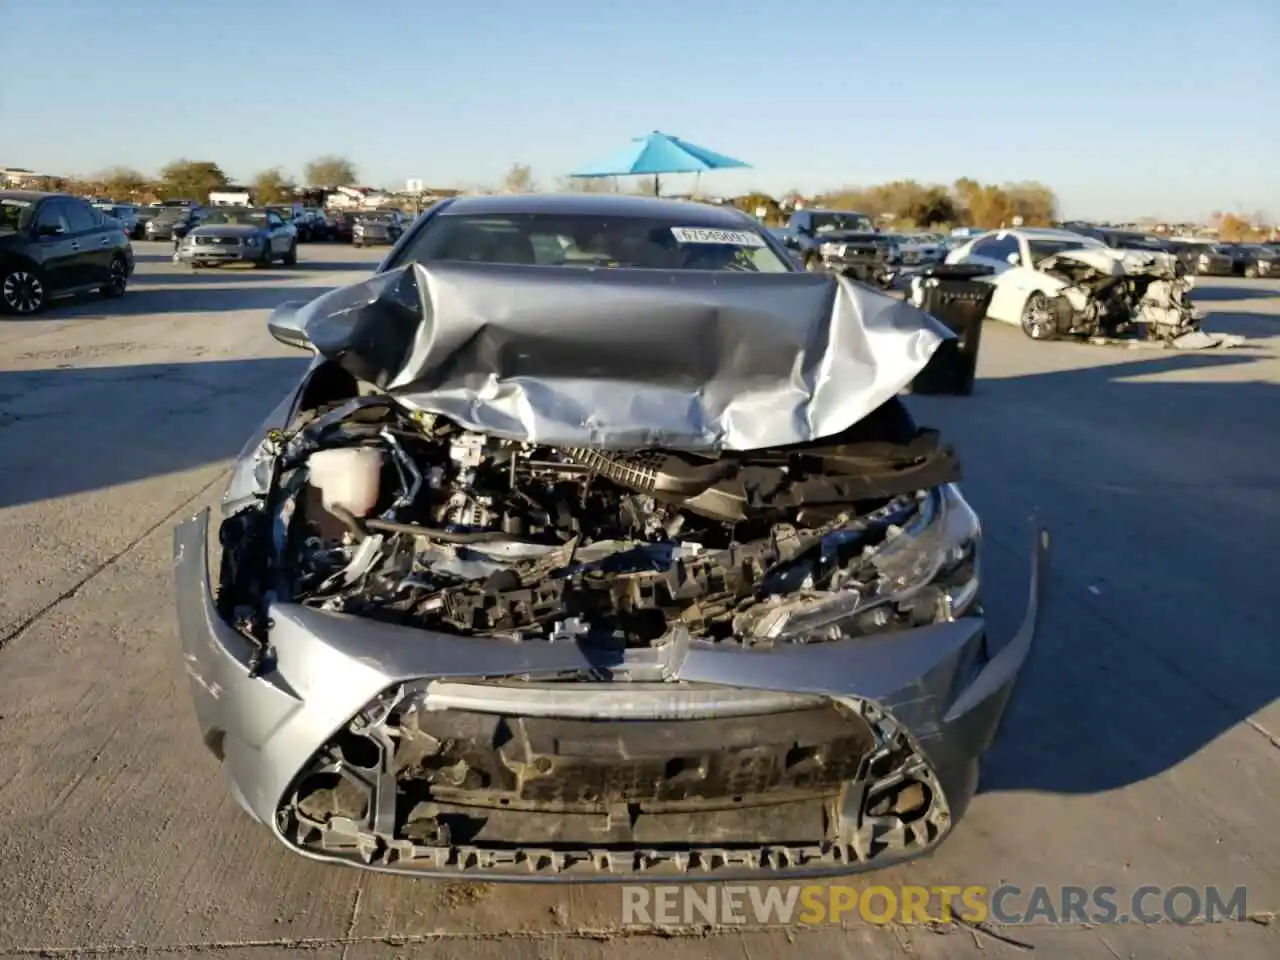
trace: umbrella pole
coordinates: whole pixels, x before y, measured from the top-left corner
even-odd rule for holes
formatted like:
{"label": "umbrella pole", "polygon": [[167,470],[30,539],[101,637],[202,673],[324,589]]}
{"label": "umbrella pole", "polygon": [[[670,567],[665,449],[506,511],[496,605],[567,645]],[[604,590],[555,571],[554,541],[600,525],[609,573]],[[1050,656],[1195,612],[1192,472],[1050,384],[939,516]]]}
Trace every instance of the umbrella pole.
{"label": "umbrella pole", "polygon": [[654,179],[654,196],[656,197],[660,196],[660,181],[659,176],[655,174]]}

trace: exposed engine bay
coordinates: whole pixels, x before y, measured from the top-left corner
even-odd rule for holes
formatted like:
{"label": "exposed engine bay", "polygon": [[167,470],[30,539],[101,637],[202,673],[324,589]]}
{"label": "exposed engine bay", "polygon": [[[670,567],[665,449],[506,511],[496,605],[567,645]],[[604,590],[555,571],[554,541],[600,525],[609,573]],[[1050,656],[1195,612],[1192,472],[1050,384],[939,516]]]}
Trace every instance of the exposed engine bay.
{"label": "exposed engine bay", "polygon": [[801,642],[816,638],[803,628],[807,605],[826,610],[837,595],[841,614],[866,617],[866,629],[879,631],[934,622],[945,614],[945,580],[934,580],[900,597],[900,582],[915,559],[893,549],[900,533],[932,519],[939,487],[958,479],[958,461],[934,432],[915,428],[896,399],[829,441],[744,453],[701,455],[652,450],[620,453],[581,448],[559,449],[498,439],[461,429],[443,417],[410,413],[385,398],[364,398],[304,418],[288,434],[269,437],[259,450],[260,462],[275,478],[262,509],[241,510],[223,522],[222,615],[262,643],[266,603],[277,600],[453,634],[580,642],[611,649],[653,645],[678,627],[701,639],[757,644],[792,636]]}
{"label": "exposed engine bay", "polygon": [[1097,255],[1086,258],[1077,250],[1043,259],[1037,269],[1067,285],[1048,302],[1058,335],[1112,338],[1138,334],[1146,339],[1168,343],[1199,328],[1199,319],[1187,295],[1195,282],[1177,258],[1167,254],[1127,252],[1123,260],[1097,262]]}
{"label": "exposed engine bay", "polygon": [[[264,440],[257,463],[272,475],[264,502],[232,513],[223,523],[222,616],[261,645],[263,670],[270,662],[268,608],[277,600],[440,633],[620,652],[687,640],[752,648],[815,643],[932,625],[976,610],[978,527],[944,523],[959,462],[933,431],[917,429],[896,398],[838,437],[788,447],[726,454],[557,448],[475,434],[442,417],[409,413],[385,397],[366,397],[303,416],[288,432]],[[714,711],[696,716],[610,717],[599,687],[634,678],[601,660],[589,676],[398,685],[357,716],[309,761],[276,811],[279,832],[301,848],[366,864],[535,872],[831,868],[924,850],[946,833],[951,810],[937,776],[903,729],[869,702],[741,691],[748,713],[734,712],[734,690],[721,691]]]}

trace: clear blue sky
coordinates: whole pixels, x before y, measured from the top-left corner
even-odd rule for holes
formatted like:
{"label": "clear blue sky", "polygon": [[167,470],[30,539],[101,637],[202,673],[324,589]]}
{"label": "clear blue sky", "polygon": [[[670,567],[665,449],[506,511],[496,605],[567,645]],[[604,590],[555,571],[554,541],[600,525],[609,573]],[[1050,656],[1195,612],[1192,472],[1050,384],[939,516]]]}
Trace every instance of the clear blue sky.
{"label": "clear blue sky", "polygon": [[297,175],[308,158],[332,151],[352,158],[365,182],[387,186],[415,176],[439,186],[495,182],[513,161],[529,163],[544,183],[636,136],[658,128],[750,162],[755,169],[706,177],[705,186],[724,192],[824,188],[904,177],[947,182],[965,174],[986,181],[1040,179],[1057,189],[1067,215],[1188,217],[1236,207],[1280,217],[1280,0],[835,0],[706,2],[365,0],[3,0],[0,4],[0,163],[74,175],[122,163],[151,173],[177,156],[217,161],[235,179],[276,164]]}

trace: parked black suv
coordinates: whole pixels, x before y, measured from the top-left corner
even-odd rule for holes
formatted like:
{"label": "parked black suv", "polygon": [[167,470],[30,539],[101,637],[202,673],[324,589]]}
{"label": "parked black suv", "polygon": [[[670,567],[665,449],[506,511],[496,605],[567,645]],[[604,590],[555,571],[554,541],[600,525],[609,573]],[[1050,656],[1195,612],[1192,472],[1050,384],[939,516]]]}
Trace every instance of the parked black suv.
{"label": "parked black suv", "polygon": [[1280,277],[1280,249],[1259,243],[1242,243],[1235,246],[1234,266],[1239,274],[1247,278],[1273,278]]}
{"label": "parked black suv", "polygon": [[174,205],[161,206],[157,213],[146,222],[144,230],[146,239],[155,241],[178,240],[185,236],[192,228],[200,223],[204,215],[202,210]]}
{"label": "parked black suv", "polygon": [[134,267],[134,252],[120,224],[80,198],[68,195],[25,191],[0,191],[0,312],[24,315],[35,314],[54,297],[96,290],[109,297],[122,296]]}
{"label": "parked black suv", "polygon": [[901,263],[901,254],[894,236],[878,231],[870,217],[855,211],[819,210],[803,210],[793,212],[785,229],[783,241],[809,271],[823,270],[836,272],[885,287],[891,284],[894,273]]}

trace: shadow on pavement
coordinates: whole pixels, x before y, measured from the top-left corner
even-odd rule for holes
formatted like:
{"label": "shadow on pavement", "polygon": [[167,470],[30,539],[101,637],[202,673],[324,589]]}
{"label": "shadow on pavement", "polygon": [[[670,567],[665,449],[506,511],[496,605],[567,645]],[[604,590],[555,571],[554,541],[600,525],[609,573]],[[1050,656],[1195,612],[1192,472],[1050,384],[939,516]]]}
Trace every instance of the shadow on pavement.
{"label": "shadow on pavement", "polygon": [[[1275,549],[1280,542],[1280,444],[1275,443],[1275,424],[1280,422],[1280,387],[1271,382],[1248,382],[1224,368],[1258,363],[1252,355],[1168,355],[1109,366],[980,381],[973,397],[962,400],[914,397],[908,402],[923,421],[941,427],[962,453],[966,491],[983,517],[988,543],[985,564],[988,611],[998,638],[1009,637],[1023,611],[1033,522],[1048,526],[1053,538],[1048,600],[1035,648],[983,771],[982,791],[1037,791],[1076,794],[1110,790],[1150,778],[1181,763],[1232,729],[1270,749],[1259,733],[1241,724],[1280,697],[1280,622],[1273,604]],[[1174,370],[1183,374],[1176,382],[1145,379]]]}
{"label": "shadow on pavement", "polygon": [[6,450],[0,469],[0,509],[77,494],[205,466],[233,457],[276,404],[291,390],[306,369],[310,358],[295,353],[287,357],[0,372],[0,442]]}
{"label": "shadow on pavement", "polygon": [[194,314],[248,310],[271,310],[283,302],[293,300],[310,300],[331,290],[332,286],[291,285],[278,282],[272,285],[246,286],[219,283],[219,276],[205,278],[202,271],[195,279],[203,281],[197,289],[178,285],[159,285],[143,284],[130,288],[123,298],[116,300],[93,298],[64,301],[55,308],[58,315],[70,318],[132,316],[156,314]]}
{"label": "shadow on pavement", "polygon": [[1243,283],[1258,284],[1247,286],[1242,285],[1228,286],[1215,284],[1211,278],[1198,278],[1197,285],[1191,292],[1191,299],[1195,302],[1221,302],[1270,299],[1280,297],[1280,281],[1272,281],[1273,286],[1261,286],[1267,281],[1242,281]]}
{"label": "shadow on pavement", "polygon": [[[212,286],[222,283],[272,283],[280,285],[282,277],[279,270],[272,271],[249,268],[228,268],[193,271],[175,266],[172,272],[137,274],[131,279],[126,297],[141,287],[151,289],[163,287]],[[287,276],[296,276],[292,270]]]}

